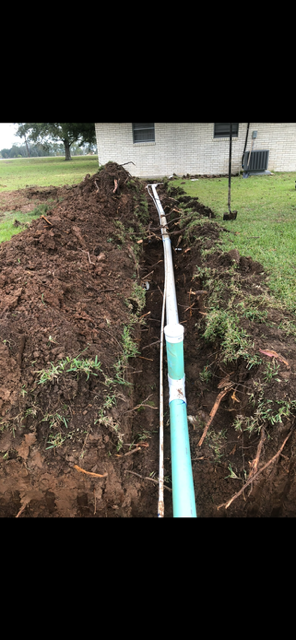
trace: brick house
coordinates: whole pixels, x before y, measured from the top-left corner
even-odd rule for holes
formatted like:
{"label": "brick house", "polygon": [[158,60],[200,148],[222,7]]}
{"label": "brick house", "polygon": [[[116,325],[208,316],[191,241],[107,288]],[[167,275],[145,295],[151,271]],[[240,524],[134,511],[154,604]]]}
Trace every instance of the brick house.
{"label": "brick house", "polygon": [[[172,175],[196,174],[205,175],[228,174],[229,150],[229,123],[95,123],[99,165],[104,164],[109,161],[114,161],[120,164],[131,162],[135,164],[127,164],[126,169],[134,176],[146,178],[155,178]],[[232,146],[232,173],[242,172],[242,160],[244,151],[251,153],[248,171],[296,171],[296,123],[249,123],[233,123]]]}

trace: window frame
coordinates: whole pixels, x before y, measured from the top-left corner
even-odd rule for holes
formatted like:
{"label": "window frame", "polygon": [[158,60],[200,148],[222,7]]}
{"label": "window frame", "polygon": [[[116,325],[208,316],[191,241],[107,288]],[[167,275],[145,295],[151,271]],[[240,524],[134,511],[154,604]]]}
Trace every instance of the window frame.
{"label": "window frame", "polygon": [[[230,123],[214,123],[214,139],[229,138],[230,136]],[[238,137],[239,133],[239,123],[232,123],[233,126],[232,131],[232,138],[237,137]],[[219,133],[216,129],[217,125],[223,125],[228,125],[228,132],[226,129],[223,131]],[[237,127],[235,131],[233,130],[235,125]]]}
{"label": "window frame", "polygon": [[[132,123],[133,144],[136,144],[155,143],[155,123]],[[152,131],[153,131],[153,138],[149,139],[135,139],[135,133],[141,131],[145,132]],[[138,125],[142,125],[145,124],[149,126],[144,127]]]}

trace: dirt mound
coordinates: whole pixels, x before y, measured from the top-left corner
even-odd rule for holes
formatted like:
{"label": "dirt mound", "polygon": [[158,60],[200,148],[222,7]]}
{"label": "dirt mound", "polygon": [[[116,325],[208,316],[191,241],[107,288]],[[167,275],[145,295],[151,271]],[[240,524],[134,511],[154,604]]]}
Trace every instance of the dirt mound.
{"label": "dirt mound", "polygon": [[[138,315],[141,309],[141,286],[136,287],[138,264],[137,252],[142,228],[140,219],[145,213],[143,206],[143,186],[134,179],[129,187],[130,175],[121,167],[110,162],[104,169],[69,189],[28,190],[25,196],[42,200],[42,196],[64,198],[42,217],[32,222],[29,228],[0,246],[0,416],[0,449],[3,458],[0,470],[0,515],[16,515],[25,504],[27,515],[75,516],[107,513],[131,515],[131,495],[137,500],[136,482],[126,496],[125,486],[130,486],[131,478],[122,483],[123,473],[118,460],[109,457],[131,440],[131,415],[129,411],[133,400],[128,383],[133,369],[128,367],[128,357],[133,354],[133,341],[139,333]],[[74,469],[75,464],[94,474],[102,474],[102,480]],[[130,458],[126,458],[123,467],[127,466]]]}

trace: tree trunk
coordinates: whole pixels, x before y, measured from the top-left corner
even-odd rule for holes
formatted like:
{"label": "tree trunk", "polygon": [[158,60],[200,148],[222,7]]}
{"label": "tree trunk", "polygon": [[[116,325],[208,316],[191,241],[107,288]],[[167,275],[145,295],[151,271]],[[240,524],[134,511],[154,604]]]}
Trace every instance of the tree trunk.
{"label": "tree trunk", "polygon": [[70,149],[70,143],[66,140],[64,140],[65,152],[65,159],[66,161],[71,160]]}
{"label": "tree trunk", "polygon": [[27,152],[29,158],[30,156],[27,140],[25,135],[25,141]]}

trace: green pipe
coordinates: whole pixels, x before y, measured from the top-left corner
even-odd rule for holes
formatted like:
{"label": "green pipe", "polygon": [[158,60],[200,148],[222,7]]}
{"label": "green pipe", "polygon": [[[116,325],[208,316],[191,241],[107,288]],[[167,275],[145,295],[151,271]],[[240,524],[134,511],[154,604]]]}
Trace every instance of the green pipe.
{"label": "green pipe", "polygon": [[171,450],[172,472],[173,508],[173,517],[197,517],[196,510],[194,488],[191,462],[189,436],[188,431],[186,402],[177,399],[171,401],[169,405],[170,409]]}
{"label": "green pipe", "polygon": [[183,337],[184,333],[184,327],[179,324],[174,325],[167,325],[164,330],[166,342],[168,369],[169,395],[171,446],[172,482],[173,512],[174,517],[197,517],[196,511],[194,487],[192,469],[188,429],[187,410],[187,404],[185,394],[184,349]]}

